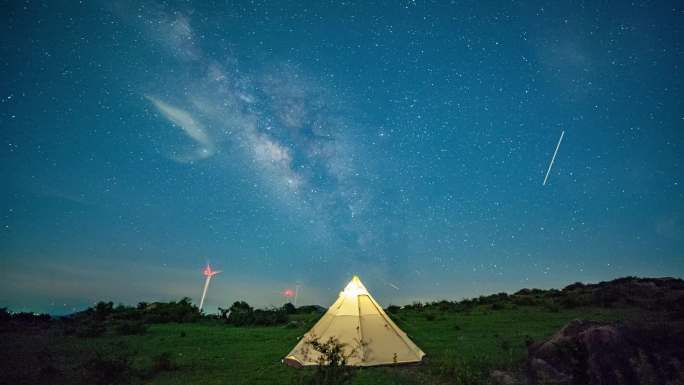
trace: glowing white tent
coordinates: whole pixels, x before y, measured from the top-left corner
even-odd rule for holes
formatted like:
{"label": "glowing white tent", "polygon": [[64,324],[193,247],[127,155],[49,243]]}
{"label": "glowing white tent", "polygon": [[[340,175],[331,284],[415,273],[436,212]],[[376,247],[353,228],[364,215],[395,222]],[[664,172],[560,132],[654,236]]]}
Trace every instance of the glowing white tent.
{"label": "glowing white tent", "polygon": [[333,337],[345,345],[344,350],[347,355],[354,353],[347,359],[347,364],[353,366],[366,366],[414,363],[422,361],[425,353],[410,340],[406,334],[392,321],[369,293],[358,277],[354,276],[335,302],[309,332],[308,331],[294,348],[283,360],[286,364],[299,367],[317,365],[321,354],[312,348],[308,342],[316,338],[322,343]]}

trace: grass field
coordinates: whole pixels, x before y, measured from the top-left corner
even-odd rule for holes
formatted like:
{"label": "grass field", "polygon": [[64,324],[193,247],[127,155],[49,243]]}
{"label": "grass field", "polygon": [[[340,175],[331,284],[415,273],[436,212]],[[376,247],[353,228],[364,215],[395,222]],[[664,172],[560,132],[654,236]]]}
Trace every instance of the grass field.
{"label": "grass field", "polygon": [[[135,373],[133,382],[159,385],[246,384],[304,384],[312,374],[312,370],[299,370],[285,366],[279,361],[295,344],[298,339],[317,319],[310,317],[295,327],[237,327],[215,322],[152,325],[146,334],[137,336],[108,336],[89,338],[60,335],[56,329],[38,332],[28,336],[24,334],[10,334],[3,336],[5,347],[2,358],[8,378],[22,378],[29,381],[38,369],[49,363],[61,373],[55,383],[82,383],[83,363],[99,352],[104,357],[130,356]],[[547,338],[572,319],[611,320],[629,318],[631,311],[602,308],[550,309],[542,307],[517,307],[494,310],[489,306],[480,306],[468,312],[448,312],[409,310],[401,310],[391,315],[398,325],[427,353],[429,360],[426,364],[417,366],[367,368],[356,370],[353,384],[482,384],[490,369],[511,367],[521,362],[526,356],[526,340]],[[167,357],[174,366],[173,370],[152,370],[161,353],[168,353]]]}

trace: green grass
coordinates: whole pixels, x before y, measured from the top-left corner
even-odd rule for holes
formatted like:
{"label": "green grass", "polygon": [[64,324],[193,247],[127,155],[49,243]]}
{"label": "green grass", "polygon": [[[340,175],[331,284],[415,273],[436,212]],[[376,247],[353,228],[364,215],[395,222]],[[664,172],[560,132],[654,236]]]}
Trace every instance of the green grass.
{"label": "green grass", "polygon": [[[143,381],[147,384],[163,385],[182,384],[300,384],[311,371],[294,369],[281,364],[280,360],[296,343],[298,337],[308,330],[314,320],[304,320],[295,327],[231,327],[219,323],[165,324],[152,325],[147,334],[140,336],[108,336],[96,338],[62,337],[54,331],[29,337],[22,335],[5,336],[8,349],[23,352],[9,357],[32,357],[46,352],[69,378],[77,379],[79,365],[98,351],[107,354],[123,352],[132,356],[133,367],[141,372],[150,371],[155,356],[167,351],[178,368],[174,371],[151,374]],[[631,314],[628,310],[605,309],[580,309],[552,311],[539,307],[523,307],[515,309],[490,310],[485,306],[466,313],[433,312],[433,318],[428,311],[403,310],[392,316],[396,323],[429,355],[429,363],[419,366],[366,368],[357,370],[353,384],[476,384],[482,380],[489,369],[514,367],[526,357],[525,339],[546,339],[571,319],[613,320],[627,318]],[[34,365],[24,362],[29,367]]]}

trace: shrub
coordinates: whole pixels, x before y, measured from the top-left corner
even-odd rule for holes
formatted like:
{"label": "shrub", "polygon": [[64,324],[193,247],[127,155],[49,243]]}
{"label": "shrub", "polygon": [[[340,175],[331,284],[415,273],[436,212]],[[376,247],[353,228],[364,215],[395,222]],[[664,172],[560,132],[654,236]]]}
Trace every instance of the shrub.
{"label": "shrub", "polygon": [[272,309],[259,309],[255,310],[244,301],[237,301],[228,309],[219,308],[221,315],[225,322],[237,326],[260,325],[266,326],[273,325],[284,324],[288,322],[288,314],[284,308]]}
{"label": "shrub", "polygon": [[404,307],[407,309],[419,311],[422,311],[424,307],[424,305],[419,301],[415,301],[411,304]]}
{"label": "shrub", "polygon": [[529,348],[533,343],[534,345],[534,341],[532,337],[528,335],[525,335],[524,338],[524,345]]}
{"label": "shrub", "polygon": [[172,360],[172,355],[168,352],[164,352],[152,358],[152,369],[151,367],[153,373],[158,373],[164,371],[173,371],[178,369],[178,365]]}
{"label": "shrub", "polygon": [[548,311],[553,313],[557,313],[561,310],[560,309],[559,305],[554,302],[550,301],[548,301],[544,303],[544,308]]}
{"label": "shrub", "polygon": [[436,319],[436,315],[434,313],[430,312],[429,313],[425,313],[425,319],[429,321],[434,321]]}
{"label": "shrub", "polygon": [[347,365],[347,360],[356,354],[356,349],[353,349],[349,352],[344,353],[346,345],[339,342],[336,338],[331,337],[325,342],[320,342],[318,338],[313,338],[307,341],[307,345],[320,354],[316,371],[311,379],[310,383],[317,385],[340,385],[350,383],[353,376],[352,368]]}
{"label": "shrub", "polygon": [[282,310],[287,314],[295,314],[297,311],[296,307],[291,303],[288,302],[282,306]]}
{"label": "shrub", "polygon": [[91,321],[75,325],[75,335],[79,337],[90,338],[99,337],[103,335],[106,331],[105,325],[101,322]]}
{"label": "shrub", "polygon": [[400,309],[400,307],[395,305],[389,305],[386,310],[387,310],[388,313],[392,313],[393,314],[398,313],[398,312]]}
{"label": "shrub", "polygon": [[167,303],[155,303],[148,305],[144,311],[144,318],[147,323],[192,322],[199,320],[201,318],[201,314],[198,308],[191,303],[190,299],[186,297],[177,302],[172,301]]}
{"label": "shrub", "polygon": [[265,325],[263,326],[282,324],[286,323],[288,319],[287,314],[284,310],[280,309],[263,310],[259,309],[253,312],[253,321],[252,321],[254,325]]}
{"label": "shrub", "polygon": [[44,366],[42,366],[38,372],[38,383],[45,384],[50,384],[57,383],[59,378],[61,378],[63,375],[62,371],[54,366],[52,363],[48,363]]}
{"label": "shrub", "polygon": [[480,357],[468,360],[461,358],[454,361],[448,361],[436,362],[433,368],[436,374],[447,379],[449,384],[464,385],[481,385],[488,384],[488,376],[490,368],[485,357]]}
{"label": "shrub", "polygon": [[536,298],[535,297],[530,295],[518,294],[516,292],[516,294],[512,296],[512,301],[515,305],[520,306],[534,306],[538,305],[540,301]]}
{"label": "shrub", "polygon": [[95,357],[86,362],[82,367],[83,383],[102,385],[112,385],[129,384],[132,380],[134,374],[131,366],[131,362],[129,357],[125,355],[120,355],[107,357],[98,352]]}
{"label": "shrub", "polygon": [[147,326],[144,322],[140,321],[120,321],[114,325],[114,331],[119,335],[144,335],[147,331]]}
{"label": "shrub", "polygon": [[253,308],[243,301],[237,301],[228,309],[224,309],[220,308],[221,313],[226,322],[237,326],[250,325],[254,322]]}
{"label": "shrub", "polygon": [[93,319],[97,321],[104,321],[109,315],[113,313],[113,302],[104,302],[100,301],[92,308],[87,310],[92,311],[93,315]]}
{"label": "shrub", "polygon": [[11,317],[10,313],[7,310],[7,308],[0,308],[0,323],[7,323],[10,321]]}
{"label": "shrub", "polygon": [[323,312],[325,309],[320,308],[319,306],[311,305],[304,305],[306,306],[301,306],[297,308],[297,312],[298,314],[319,313]]}

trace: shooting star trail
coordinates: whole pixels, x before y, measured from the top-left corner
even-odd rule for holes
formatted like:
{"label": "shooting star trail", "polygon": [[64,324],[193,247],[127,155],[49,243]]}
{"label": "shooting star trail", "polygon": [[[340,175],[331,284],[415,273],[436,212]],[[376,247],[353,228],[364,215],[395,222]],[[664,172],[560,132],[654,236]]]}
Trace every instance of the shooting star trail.
{"label": "shooting star trail", "polygon": [[551,160],[545,177],[543,182],[543,186],[545,186],[547,182],[549,175],[553,165],[560,146],[564,136],[564,129],[561,133],[560,137],[555,150],[553,156]]}

